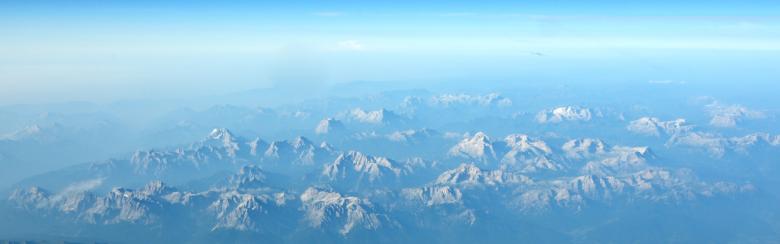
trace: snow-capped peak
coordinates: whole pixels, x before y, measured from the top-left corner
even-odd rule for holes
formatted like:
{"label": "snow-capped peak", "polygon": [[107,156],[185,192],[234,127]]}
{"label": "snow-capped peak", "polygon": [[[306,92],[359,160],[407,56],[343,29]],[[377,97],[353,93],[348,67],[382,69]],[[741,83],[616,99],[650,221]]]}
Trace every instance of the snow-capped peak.
{"label": "snow-capped peak", "polygon": [[661,121],[660,119],[653,117],[643,117],[636,120],[630,122],[627,128],[630,132],[647,135],[654,136],[660,136],[662,133],[668,135],[674,135],[680,133],[687,132],[691,130],[692,126],[686,124],[686,119],[677,119],[669,121]]}
{"label": "snow-capped peak", "polygon": [[506,137],[504,141],[508,150],[502,157],[501,162],[508,166],[516,167],[520,167],[522,172],[528,173],[535,172],[542,170],[548,171],[557,171],[562,169],[565,167],[551,158],[554,156],[552,149],[542,140],[532,138],[526,135],[520,134],[513,134]]}
{"label": "snow-capped peak", "polygon": [[504,141],[509,148],[516,151],[521,152],[532,152],[535,154],[548,154],[552,153],[552,150],[544,141],[536,139],[531,138],[527,135],[521,134],[512,134],[505,137]]}
{"label": "snow-capped peak", "polygon": [[557,107],[552,109],[546,110],[541,111],[537,114],[536,119],[538,123],[559,123],[565,121],[588,121],[592,119],[592,114],[591,109],[574,106],[565,106],[563,107]]}
{"label": "snow-capped peak", "polygon": [[334,151],[336,150],[334,146],[331,144],[327,142],[323,141],[322,143],[321,141],[319,148],[320,148],[326,151]]}
{"label": "snow-capped peak", "polygon": [[337,192],[313,187],[310,187],[299,196],[302,203],[305,214],[305,218],[311,227],[316,228],[324,228],[328,225],[334,225],[338,226],[338,232],[342,235],[346,235],[356,228],[360,228],[370,230],[375,230],[382,226],[380,215],[373,212],[373,206],[368,200],[350,196],[344,196]]}
{"label": "snow-capped peak", "polygon": [[387,138],[392,141],[405,142],[419,142],[426,138],[434,136],[438,134],[438,132],[434,130],[425,128],[418,130],[413,130],[397,131],[387,135]]}
{"label": "snow-capped peak", "polygon": [[403,170],[395,165],[396,163],[387,158],[371,156],[355,151],[350,151],[350,152],[340,154],[335,161],[324,168],[322,175],[330,179],[346,178],[353,177],[358,179],[365,175],[370,183],[385,177],[389,176],[396,178],[402,174]]}
{"label": "snow-capped peak", "polygon": [[230,156],[235,156],[240,149],[239,143],[237,142],[236,138],[228,129],[224,128],[216,128],[211,131],[207,139],[221,142],[223,147],[227,150]]}
{"label": "snow-capped peak", "polygon": [[150,182],[142,188],[140,192],[149,196],[157,196],[169,193],[175,190],[173,188],[169,187],[161,181],[159,180],[155,180]]}
{"label": "snow-capped peak", "polygon": [[299,149],[313,147],[313,142],[308,139],[307,138],[302,136],[298,136],[293,140],[291,144],[295,149]]}
{"label": "snow-capped peak", "polygon": [[511,173],[501,170],[484,171],[472,164],[462,164],[455,168],[444,172],[436,179],[435,184],[442,185],[453,185],[476,186],[492,186],[505,184],[526,183],[533,182],[527,177],[522,175]]}
{"label": "snow-capped peak", "polygon": [[215,128],[209,133],[208,138],[214,140],[225,140],[229,141],[233,140],[233,135],[228,129],[224,128]]}
{"label": "snow-capped peak", "polygon": [[469,105],[490,106],[507,107],[512,105],[512,101],[508,98],[504,97],[497,93],[491,93],[484,95],[455,94],[444,94],[432,97],[431,100],[431,104],[435,106],[440,106],[447,107],[455,105]]}
{"label": "snow-capped peak", "polygon": [[718,127],[734,127],[743,120],[750,119],[758,119],[763,118],[766,116],[763,112],[755,110],[750,109],[746,107],[739,105],[722,105],[716,101],[706,106],[707,109],[711,116],[710,125]]}
{"label": "snow-capped peak", "polygon": [[448,154],[451,156],[457,156],[480,160],[480,161],[485,162],[492,160],[496,158],[496,153],[494,149],[493,144],[488,136],[484,133],[480,131],[476,133],[470,138],[466,138],[461,141],[450,149]]}
{"label": "snow-capped peak", "polygon": [[61,124],[57,123],[53,123],[51,124],[44,124],[46,125],[37,124],[29,125],[19,130],[4,135],[0,135],[0,140],[26,140],[30,139],[40,141],[49,141],[59,139],[61,134],[66,130]]}
{"label": "snow-capped peak", "polygon": [[582,158],[589,157],[593,155],[601,154],[605,153],[607,149],[607,145],[602,141],[598,139],[584,138],[582,139],[576,139],[567,141],[562,147],[562,151],[563,150],[567,157],[574,158]]}
{"label": "snow-capped peak", "polygon": [[332,148],[328,147],[328,144],[318,146],[305,137],[299,136],[292,140],[280,141],[275,141],[270,144],[265,152],[264,151],[265,160],[272,160],[284,164],[313,165],[316,163],[322,163],[322,159],[330,159],[332,155]]}
{"label": "snow-capped peak", "polygon": [[376,124],[380,124],[393,122],[401,118],[400,116],[393,112],[384,108],[376,110],[370,111],[366,111],[360,108],[355,108],[349,112],[350,119],[363,123]]}
{"label": "snow-capped peak", "polygon": [[315,133],[318,134],[326,134],[343,131],[345,128],[344,124],[340,121],[336,119],[332,118],[327,118],[320,121],[315,129]]}

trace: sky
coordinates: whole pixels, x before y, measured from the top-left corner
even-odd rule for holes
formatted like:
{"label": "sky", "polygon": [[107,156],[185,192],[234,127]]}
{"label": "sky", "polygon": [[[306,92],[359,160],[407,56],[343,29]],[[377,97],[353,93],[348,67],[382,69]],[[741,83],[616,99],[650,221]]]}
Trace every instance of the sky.
{"label": "sky", "polygon": [[624,1],[522,1],[481,3],[476,1],[445,1],[369,3],[364,1],[232,1],[228,2],[164,1],[38,1],[0,1],[0,88],[0,104],[63,102],[73,100],[94,101],[205,96],[273,86],[303,86],[358,81],[438,82],[450,80],[482,82],[552,82],[557,81],[596,82],[600,81],[631,82],[673,81],[722,83],[752,81],[771,82],[780,75],[773,64],[780,62],[780,1],[650,1],[639,3]]}

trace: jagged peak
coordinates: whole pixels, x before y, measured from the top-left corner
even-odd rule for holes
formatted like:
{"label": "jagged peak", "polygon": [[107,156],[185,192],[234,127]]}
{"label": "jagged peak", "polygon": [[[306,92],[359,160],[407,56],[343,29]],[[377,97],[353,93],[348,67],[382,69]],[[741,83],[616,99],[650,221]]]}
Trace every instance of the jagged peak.
{"label": "jagged peak", "polygon": [[482,170],[474,165],[472,164],[466,164],[464,163],[453,169],[444,172],[437,178],[436,183],[439,184],[457,184],[464,181],[476,181],[478,177],[482,174]]}
{"label": "jagged peak", "polygon": [[393,169],[395,168],[394,162],[390,158],[369,155],[361,152],[352,150],[345,153],[343,152],[337,157],[333,164],[335,166],[345,163],[352,165],[357,170],[379,170],[375,167],[383,167]]}
{"label": "jagged peak", "polygon": [[44,189],[40,187],[36,186],[30,186],[32,187],[22,188],[18,188],[13,191],[10,196],[9,199],[15,199],[22,198],[26,196],[31,196],[48,197],[51,193]]}
{"label": "jagged peak", "polygon": [[291,141],[290,145],[294,148],[298,149],[306,147],[310,147],[314,145],[312,141],[307,138],[303,136],[298,136]]}
{"label": "jagged peak", "polygon": [[268,143],[266,141],[259,137],[255,137],[254,139],[248,141],[247,143],[251,145],[267,145]]}
{"label": "jagged peak", "polygon": [[592,111],[588,108],[577,106],[561,106],[551,109],[543,110],[537,114],[536,119],[538,123],[559,123],[565,121],[587,121],[591,120],[592,116]]}
{"label": "jagged peak", "polygon": [[387,171],[391,172],[395,177],[399,176],[404,171],[397,167],[396,163],[392,160],[388,158],[368,155],[358,151],[350,151],[345,153],[341,153],[332,164],[326,165],[323,171],[323,175],[332,178],[340,176],[345,177],[348,171],[353,171],[368,174],[369,178],[369,181],[373,181],[384,175]]}
{"label": "jagged peak", "polygon": [[613,146],[611,150],[614,152],[623,153],[629,153],[641,158],[654,158],[655,156],[654,152],[652,151],[650,147],[644,146],[629,147],[627,146]]}
{"label": "jagged peak", "polygon": [[394,141],[402,141],[407,142],[414,141],[418,139],[423,139],[427,137],[431,137],[437,135],[438,131],[432,129],[426,128],[421,129],[417,130],[412,129],[392,132],[386,136],[389,140]]}
{"label": "jagged peak", "polygon": [[229,177],[230,184],[234,187],[239,188],[247,186],[252,186],[264,183],[267,178],[265,172],[261,167],[254,165],[247,165],[240,168],[239,172]]}
{"label": "jagged peak", "polygon": [[145,185],[141,190],[144,194],[152,196],[153,195],[159,195],[169,193],[174,191],[174,189],[166,185],[166,184],[159,180],[154,180]]}
{"label": "jagged peak", "polygon": [[328,117],[320,121],[315,129],[315,133],[318,134],[325,134],[342,131],[346,129],[344,125],[341,121],[334,118],[332,118]]}
{"label": "jagged peak", "polygon": [[464,156],[469,158],[482,160],[484,162],[496,158],[496,153],[493,147],[493,144],[488,136],[483,132],[480,131],[475,133],[472,137],[468,137],[463,139],[457,144],[451,148],[448,154],[451,156]]}
{"label": "jagged peak", "polygon": [[268,143],[258,137],[256,137],[256,138],[247,142],[248,147],[249,145],[250,151],[250,155],[257,155],[259,150],[262,150],[263,147],[268,147]]}
{"label": "jagged peak", "polygon": [[207,138],[209,139],[216,140],[225,140],[229,141],[233,140],[234,136],[227,128],[214,128],[209,134]]}
{"label": "jagged peak", "polygon": [[339,155],[335,161],[337,164],[342,162],[347,161],[352,164],[358,165],[359,164],[364,164],[368,163],[391,167],[393,163],[392,160],[385,157],[376,156],[365,154],[361,152],[353,150],[344,153],[343,152]]}
{"label": "jagged peak", "polygon": [[335,151],[335,147],[331,144],[325,141],[322,141],[319,147],[324,150],[329,151]]}
{"label": "jagged peak", "polygon": [[406,188],[401,191],[402,196],[407,200],[419,201],[424,203],[427,206],[454,204],[462,204],[462,197],[463,195],[460,189],[446,185],[435,185],[431,186],[427,186],[418,188]]}
{"label": "jagged peak", "polygon": [[258,226],[256,214],[268,213],[265,209],[269,202],[276,202],[273,197],[263,194],[247,194],[238,192],[234,190],[220,193],[219,198],[210,205],[208,209],[216,213],[218,221],[211,230],[222,229],[233,229],[241,231],[253,230],[257,230]]}
{"label": "jagged peak", "polygon": [[482,131],[477,131],[472,137],[472,141],[479,141],[486,142],[490,142],[490,139],[488,135]]}
{"label": "jagged peak", "polygon": [[595,154],[601,154],[605,153],[608,148],[606,143],[599,139],[587,138],[582,138],[578,139],[574,139],[570,140],[563,144],[562,149],[567,155],[567,156],[576,158],[589,156]]}
{"label": "jagged peak", "polygon": [[521,152],[530,151],[540,151],[546,154],[552,153],[552,149],[542,140],[533,138],[527,135],[523,134],[511,134],[506,136],[504,140],[508,147],[514,150],[523,151]]}
{"label": "jagged peak", "polygon": [[685,119],[680,118],[668,121],[662,121],[661,119],[654,117],[641,117],[641,118],[631,121],[627,127],[626,126],[627,130],[633,133],[654,136],[660,136],[662,133],[668,135],[675,135],[675,134],[688,132],[692,130],[693,126],[687,124]]}
{"label": "jagged peak", "polygon": [[347,235],[355,228],[362,228],[370,230],[378,229],[382,224],[380,220],[380,216],[372,212],[374,207],[367,199],[363,199],[352,196],[345,196],[337,192],[316,187],[309,187],[300,196],[305,212],[306,219],[310,226],[317,228],[322,228],[325,223],[343,223],[338,232],[342,235]]}
{"label": "jagged peak", "polygon": [[303,149],[312,148],[316,147],[312,141],[307,138],[303,136],[298,136],[290,140],[275,141],[271,142],[268,149],[266,153],[275,151],[276,150],[287,147],[297,150]]}
{"label": "jagged peak", "polygon": [[203,143],[209,144],[212,143],[220,144],[227,152],[229,156],[235,157],[241,148],[238,138],[227,129],[225,128],[214,128],[211,132],[203,142],[194,144],[193,146],[202,146]]}
{"label": "jagged peak", "polygon": [[307,188],[300,196],[301,201],[306,202],[313,202],[317,201],[327,203],[337,203],[342,201],[344,199],[340,193],[328,188],[320,187],[316,186],[312,186]]}
{"label": "jagged peak", "polygon": [[455,168],[444,172],[438,176],[434,184],[443,185],[464,185],[468,186],[489,185],[496,185],[518,183],[530,183],[531,181],[529,177],[513,173],[508,172],[503,169],[501,169],[490,171],[485,171],[472,164],[462,164]]}
{"label": "jagged peak", "polygon": [[356,108],[349,111],[349,115],[351,119],[364,123],[377,124],[388,123],[400,118],[400,116],[394,112],[385,108],[381,108],[377,110],[369,111],[364,110],[361,108]]}

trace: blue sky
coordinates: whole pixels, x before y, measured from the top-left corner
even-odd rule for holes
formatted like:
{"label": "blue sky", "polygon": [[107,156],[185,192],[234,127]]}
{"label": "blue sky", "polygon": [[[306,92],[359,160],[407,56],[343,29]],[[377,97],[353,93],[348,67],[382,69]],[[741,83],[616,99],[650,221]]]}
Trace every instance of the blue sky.
{"label": "blue sky", "polygon": [[[168,96],[207,95],[281,84],[333,83],[359,80],[376,81],[439,81],[451,79],[517,82],[568,80],[580,79],[585,82],[609,79],[643,82],[649,79],[685,79],[717,82],[714,78],[753,74],[758,78],[775,77],[771,63],[777,60],[780,47],[780,3],[769,1],[657,1],[628,4],[624,1],[528,1],[480,3],[473,1],[434,1],[423,4],[405,3],[366,3],[361,1],[263,2],[247,1],[226,3],[181,1],[135,1],[131,3],[116,1],[3,1],[0,7],[0,85],[7,88],[0,91],[1,103],[29,103],[66,100],[105,100]],[[613,73],[606,78],[596,74]]]}

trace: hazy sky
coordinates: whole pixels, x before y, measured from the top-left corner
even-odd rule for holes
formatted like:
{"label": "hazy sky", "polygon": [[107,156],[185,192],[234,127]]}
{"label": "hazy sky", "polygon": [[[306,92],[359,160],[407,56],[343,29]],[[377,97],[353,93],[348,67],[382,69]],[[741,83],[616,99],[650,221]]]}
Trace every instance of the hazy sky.
{"label": "hazy sky", "polygon": [[521,1],[514,3],[464,1],[394,4],[369,3],[364,1],[336,1],[261,3],[255,1],[196,3],[192,1],[132,1],[1,1],[0,10],[0,104],[54,102],[71,100],[106,101],[122,99],[199,96],[284,84],[332,83],[354,81],[425,81],[462,80],[520,82],[565,80],[647,82],[651,80],[684,80],[692,82],[721,82],[769,79],[779,76],[774,66],[780,59],[780,1],[650,1],[641,4],[622,1]]}

